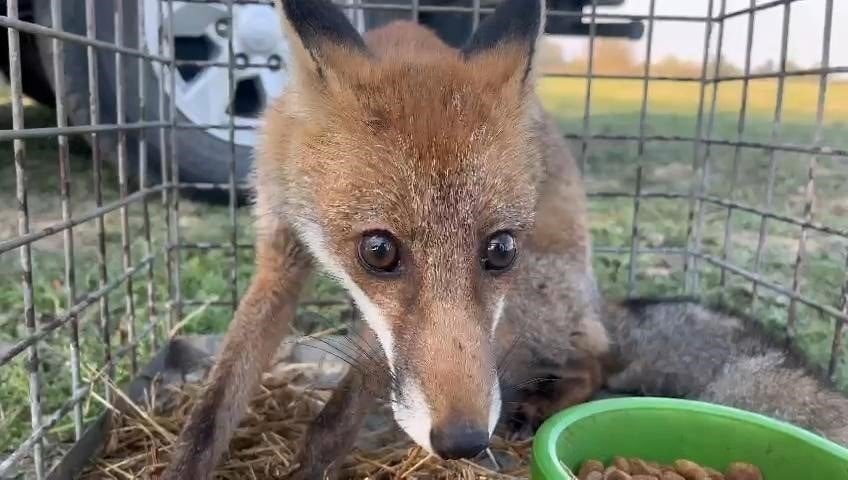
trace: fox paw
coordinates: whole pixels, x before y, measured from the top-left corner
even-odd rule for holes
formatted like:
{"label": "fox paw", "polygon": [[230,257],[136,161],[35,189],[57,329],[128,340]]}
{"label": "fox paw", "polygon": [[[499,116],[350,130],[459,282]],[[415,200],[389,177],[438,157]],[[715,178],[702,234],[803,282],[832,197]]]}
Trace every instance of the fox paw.
{"label": "fox paw", "polygon": [[525,403],[516,409],[506,424],[506,429],[505,438],[510,441],[522,441],[531,438],[547,417],[545,416],[543,411],[534,403]]}

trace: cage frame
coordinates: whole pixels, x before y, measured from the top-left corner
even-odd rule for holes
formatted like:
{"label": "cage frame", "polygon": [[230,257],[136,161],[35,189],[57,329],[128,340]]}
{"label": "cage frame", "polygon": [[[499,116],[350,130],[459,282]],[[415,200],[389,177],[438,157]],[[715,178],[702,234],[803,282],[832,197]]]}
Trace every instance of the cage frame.
{"label": "cage frame", "polygon": [[[94,27],[95,0],[85,0],[87,30],[85,36],[64,31],[59,0],[51,0],[53,11],[51,27],[20,19],[20,0],[7,0],[0,26],[7,29],[9,48],[9,81],[13,128],[0,131],[0,141],[13,143],[18,217],[17,236],[0,240],[0,255],[19,255],[22,301],[27,335],[0,354],[0,369],[11,368],[11,363],[24,358],[29,376],[31,435],[0,462],[0,476],[27,457],[38,480],[62,471],[48,472],[43,450],[44,436],[68,414],[73,418],[74,437],[78,442],[88,430],[102,424],[85,424],[80,406],[93,389],[82,378],[79,354],[78,322],[85,311],[97,308],[107,354],[99,368],[110,379],[115,364],[128,356],[133,376],[143,370],[147,359],[138,358],[138,347],[145,341],[160,356],[166,334],[185,319],[185,308],[203,305],[226,307],[234,311],[238,303],[238,252],[254,248],[239,237],[239,195],[250,186],[236,180],[233,114],[224,125],[191,124],[178,121],[175,97],[159,94],[158,117],[127,120],[123,82],[116,82],[117,122],[100,122],[97,53],[112,52],[118,72],[128,64],[155,65],[174,92],[178,65],[185,64],[228,68],[230,100],[235,92],[233,34],[230,38],[227,63],[179,60],[172,55],[151,53],[145,44],[135,48],[124,44],[124,28],[115,28],[115,43],[100,40]],[[818,222],[813,215],[817,160],[824,157],[848,160],[848,149],[832,147],[824,140],[825,104],[831,78],[848,72],[848,65],[830,65],[834,0],[826,0],[820,67],[787,71],[791,10],[806,0],[749,1],[748,7],[728,10],[728,0],[707,0],[707,11],[691,15],[656,15],[657,0],[649,0],[649,13],[638,15],[598,12],[599,2],[592,2],[583,12],[551,10],[549,16],[577,17],[588,23],[590,52],[586,74],[558,73],[549,76],[585,79],[586,85],[581,131],[564,132],[584,172],[595,141],[627,142],[636,146],[634,191],[590,191],[590,199],[630,199],[633,211],[628,245],[596,245],[595,253],[627,256],[627,293],[632,296],[637,282],[639,255],[662,253],[683,258],[684,293],[698,295],[701,269],[705,264],[720,269],[722,287],[730,275],[750,281],[753,305],[765,290],[787,299],[788,335],[793,336],[799,304],[810,307],[833,321],[832,343],[826,374],[833,375],[842,358],[844,327],[848,317],[848,259],[843,266],[841,297],[826,305],[804,294],[801,288],[809,233],[816,232],[848,241],[848,230]],[[54,127],[26,128],[21,71],[21,33],[52,38],[56,115]],[[706,190],[714,147],[733,147],[733,174],[737,176],[741,150],[750,149],[768,152],[769,172],[767,207],[753,206],[735,198],[733,185],[729,199],[710,195]],[[226,128],[230,139],[230,180],[224,184],[180,181],[175,138],[182,129]],[[613,75],[592,73],[598,20],[645,22],[647,37],[644,75]],[[55,137],[60,175],[61,221],[33,228],[27,202],[27,141]],[[663,21],[690,22],[705,26],[700,76],[655,75],[651,70],[654,24]],[[638,134],[592,133],[592,82],[597,79],[642,81]],[[699,92],[696,126],[691,136],[648,133],[649,89],[657,80],[696,84]],[[223,243],[191,242],[181,237],[180,224],[182,192],[189,189],[227,192],[229,240]],[[53,235],[62,235],[65,298],[60,312],[40,320],[34,305],[32,244]],[[180,277],[182,252],[193,250],[223,250],[229,255],[228,276],[230,296],[216,301],[183,297]],[[691,145],[692,178],[689,192],[647,192],[643,190],[645,146],[652,143]],[[641,246],[640,209],[644,201],[655,198],[684,200],[688,203],[685,248],[658,248]],[[818,85],[814,136],[808,144],[786,143],[781,137],[786,80],[798,76],[816,76]],[[58,411],[41,411],[40,342],[50,335],[68,335],[72,391]],[[87,48],[91,125],[69,125],[65,108],[64,47],[67,41]],[[785,215],[771,208],[777,159],[788,152],[808,157],[803,216]],[[761,274],[760,267],[771,221],[798,228],[791,286],[774,283]],[[781,10],[783,17],[778,69],[775,73],[752,73],[751,60],[755,13],[772,9]],[[73,211],[68,138],[74,136],[91,137],[96,209],[83,212]],[[749,81],[765,78],[778,82],[770,142],[748,140],[744,137]],[[73,228],[92,222],[97,224],[100,274],[97,289],[81,291],[75,275]],[[742,75],[721,75],[718,61],[710,71],[710,61],[721,56],[725,23],[737,17],[748,17],[747,55]],[[733,232],[731,218],[740,211],[760,217],[754,269],[737,265],[727,258]],[[714,131],[717,90],[722,83],[742,81],[743,93],[735,138],[718,137]],[[408,3],[342,4],[347,11],[386,10],[406,12],[415,20],[421,12],[472,13],[474,27],[490,9],[473,0],[471,6],[431,6],[412,0]],[[143,160],[150,145],[144,136],[131,143],[128,131],[159,131],[163,179],[153,183],[146,161],[139,164],[136,190],[131,192],[127,151],[135,147]],[[98,135],[116,134],[119,200],[104,202],[100,191],[105,153],[96,147]],[[121,276],[107,277],[104,217],[115,211],[121,216],[120,240],[123,269]],[[270,4],[270,0],[160,0],[159,19],[164,28],[159,45],[174,44],[173,8],[178,2],[224,3],[231,19],[235,4]],[[725,233],[720,256],[705,252],[702,244],[705,209],[707,205],[725,210]],[[117,325],[126,325],[129,339],[118,350],[111,351],[113,329],[106,297],[117,291],[124,291],[124,312]],[[128,221],[129,207],[141,205],[143,216],[144,253],[140,260],[133,261]],[[150,205],[156,201],[165,206],[166,242],[159,246],[152,240]],[[157,298],[153,268],[160,263],[166,270],[168,298]],[[116,26],[123,25],[124,5],[134,1],[140,9],[145,0],[114,1]],[[142,110],[150,99],[144,97],[144,73],[140,73],[137,104]],[[135,282],[146,286],[141,299],[133,290]],[[147,321],[138,325],[135,312],[143,311]],[[139,21],[137,34],[144,38],[144,21]]]}

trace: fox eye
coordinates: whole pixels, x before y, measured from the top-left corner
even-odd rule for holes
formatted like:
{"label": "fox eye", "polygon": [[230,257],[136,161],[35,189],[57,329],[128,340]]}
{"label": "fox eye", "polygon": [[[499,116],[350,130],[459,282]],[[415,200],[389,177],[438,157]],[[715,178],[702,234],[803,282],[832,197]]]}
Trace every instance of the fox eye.
{"label": "fox eye", "polygon": [[396,272],[398,268],[400,257],[396,239],[390,233],[383,231],[366,232],[361,238],[358,249],[358,258],[361,265],[367,270],[372,273],[379,274],[391,274]]}
{"label": "fox eye", "polygon": [[481,262],[484,269],[493,273],[502,273],[511,268],[517,255],[517,249],[515,240],[512,234],[506,231],[501,231],[493,234],[487,239],[482,256]]}

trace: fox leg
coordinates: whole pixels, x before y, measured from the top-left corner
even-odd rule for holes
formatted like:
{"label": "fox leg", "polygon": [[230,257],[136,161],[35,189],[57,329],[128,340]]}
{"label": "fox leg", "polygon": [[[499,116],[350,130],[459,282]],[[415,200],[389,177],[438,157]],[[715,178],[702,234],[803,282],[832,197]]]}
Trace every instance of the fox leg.
{"label": "fox leg", "polygon": [[298,468],[290,479],[294,480],[329,479],[336,478],[344,458],[354,446],[359,431],[365,418],[374,406],[376,397],[383,395],[388,387],[387,378],[383,373],[386,367],[381,352],[374,352],[372,346],[377,342],[372,330],[362,327],[365,331],[350,343],[346,344],[344,356],[352,358],[351,367],[317,417],[309,425],[303,439],[296,461]]}
{"label": "fox leg", "polygon": [[257,238],[256,272],[247,291],[238,308],[224,340],[222,349],[206,383],[202,395],[194,406],[178,440],[175,456],[161,478],[169,480],[183,479],[202,480],[211,478],[214,469],[228,446],[230,440],[264,371],[276,351],[294,316],[298,298],[306,277],[311,270],[311,258],[288,226],[279,225]]}
{"label": "fox leg", "polygon": [[529,385],[518,392],[517,398],[518,402],[508,424],[511,436],[523,438],[532,434],[549,417],[561,410],[590,400],[599,390],[603,382],[601,361],[589,355],[571,358],[560,370],[537,370]]}
{"label": "fox leg", "polygon": [[497,338],[502,373],[506,381],[504,396],[510,399],[507,429],[510,435],[522,438],[531,435],[541,423],[559,410],[591,399],[600,389],[603,383],[603,366],[610,349],[607,331],[598,319],[597,294],[590,271],[572,256],[528,249],[524,256],[527,272],[505,302],[503,321],[498,325]]}
{"label": "fox leg", "polygon": [[334,479],[338,477],[338,473],[344,458],[354,446],[359,431],[366,416],[374,405],[375,395],[366,382],[368,381],[361,372],[351,369],[344,378],[318,416],[309,426],[301,444],[296,461],[298,468],[292,476],[291,480]]}

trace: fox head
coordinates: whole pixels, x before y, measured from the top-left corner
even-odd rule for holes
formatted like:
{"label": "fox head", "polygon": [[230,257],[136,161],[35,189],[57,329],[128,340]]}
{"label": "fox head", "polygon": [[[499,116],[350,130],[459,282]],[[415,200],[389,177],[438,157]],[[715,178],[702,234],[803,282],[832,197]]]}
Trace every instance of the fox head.
{"label": "fox head", "polygon": [[291,80],[284,94],[266,111],[257,162],[257,214],[289,222],[316,260],[346,287],[379,341],[392,375],[391,402],[396,422],[422,447],[445,458],[470,457],[485,449],[500,415],[501,399],[492,337],[503,310],[505,297],[521,264],[522,245],[532,227],[541,163],[532,130],[535,50],[544,25],[543,0],[507,0],[485,19],[463,50],[450,49],[425,29],[411,24],[395,24],[362,38],[337,7],[324,0],[282,0],[277,2],[291,53]]}

